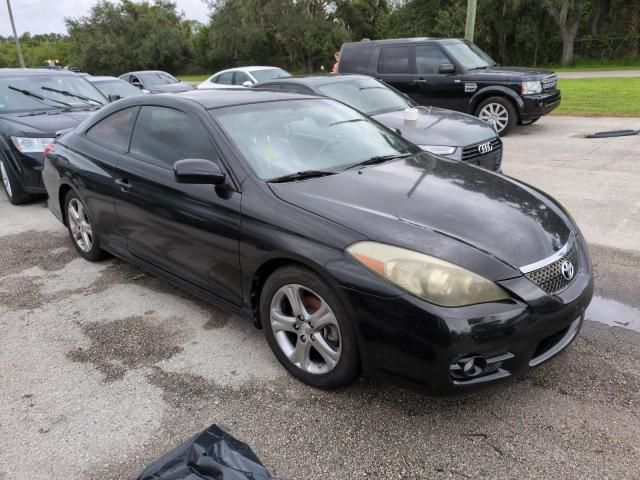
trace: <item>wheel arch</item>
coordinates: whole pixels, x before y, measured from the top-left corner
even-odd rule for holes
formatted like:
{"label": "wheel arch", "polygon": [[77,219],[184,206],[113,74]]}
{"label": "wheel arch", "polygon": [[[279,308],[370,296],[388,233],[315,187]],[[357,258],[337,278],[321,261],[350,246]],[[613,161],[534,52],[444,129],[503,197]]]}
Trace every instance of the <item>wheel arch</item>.
{"label": "wheel arch", "polygon": [[508,88],[499,86],[492,86],[490,87],[486,87],[476,92],[469,102],[470,108],[470,113],[474,115],[477,108],[480,103],[490,97],[504,97],[510,101],[515,107],[519,118],[524,108],[524,101],[514,91]]}
{"label": "wheel arch", "polygon": [[58,203],[62,217],[63,224],[67,227],[67,217],[65,209],[65,201],[66,197],[70,191],[75,191],[70,185],[66,183],[62,183],[59,188],[58,193]]}

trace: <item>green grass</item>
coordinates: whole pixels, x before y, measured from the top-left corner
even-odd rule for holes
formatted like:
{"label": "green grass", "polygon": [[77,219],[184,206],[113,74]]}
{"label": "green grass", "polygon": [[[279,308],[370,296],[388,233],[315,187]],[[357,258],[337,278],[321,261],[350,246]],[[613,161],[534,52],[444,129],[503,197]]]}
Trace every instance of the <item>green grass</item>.
{"label": "green grass", "polygon": [[602,116],[640,117],[640,78],[601,78],[579,79],[559,79],[559,87],[562,91],[562,101],[560,105],[553,113],[561,115]]}
{"label": "green grass", "polygon": [[578,58],[572,65],[564,67],[560,65],[551,65],[550,68],[556,71],[570,71],[617,70],[640,69],[640,58],[607,59],[582,59]]}
{"label": "green grass", "polygon": [[205,74],[203,75],[182,75],[178,76],[179,79],[186,82],[201,82],[207,79],[211,74],[207,75]]}

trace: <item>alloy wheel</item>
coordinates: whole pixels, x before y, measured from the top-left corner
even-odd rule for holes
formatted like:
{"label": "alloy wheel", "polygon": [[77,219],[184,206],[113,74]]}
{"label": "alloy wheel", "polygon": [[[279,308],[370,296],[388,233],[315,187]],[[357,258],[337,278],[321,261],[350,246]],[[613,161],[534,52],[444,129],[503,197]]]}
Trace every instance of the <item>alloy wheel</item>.
{"label": "alloy wheel", "polygon": [[7,194],[11,199],[12,196],[12,191],[11,186],[7,172],[3,161],[1,159],[0,161],[0,174],[1,174],[4,187]]}
{"label": "alloy wheel", "polygon": [[489,103],[483,107],[479,113],[478,117],[482,120],[492,125],[497,132],[500,133],[507,127],[509,120],[509,113],[505,107],[498,103]]}
{"label": "alloy wheel", "polygon": [[74,240],[78,247],[84,252],[90,252],[93,246],[93,236],[91,224],[85,208],[81,202],[76,198],[72,198],[69,202],[67,212],[67,216],[71,233]]}
{"label": "alloy wheel", "polygon": [[339,325],[335,315],[327,303],[316,293],[302,285],[294,284],[288,284],[278,289],[272,298],[270,309],[270,323],[276,342],[289,361],[305,372],[313,374],[325,374],[334,369],[340,360],[342,349],[342,341]]}

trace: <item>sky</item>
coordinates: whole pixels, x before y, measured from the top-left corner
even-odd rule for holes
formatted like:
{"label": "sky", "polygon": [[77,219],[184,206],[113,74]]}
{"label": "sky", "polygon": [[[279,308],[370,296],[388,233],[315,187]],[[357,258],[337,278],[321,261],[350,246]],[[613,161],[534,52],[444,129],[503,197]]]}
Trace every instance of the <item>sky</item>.
{"label": "sky", "polygon": [[[66,33],[66,28],[64,22],[64,17],[77,17],[86,15],[97,0],[10,0],[13,11],[17,32],[19,36],[26,32],[33,34],[46,33]],[[203,0],[174,0],[179,10],[184,12],[185,18],[198,20],[204,23],[208,22],[208,10]],[[12,35],[10,20],[7,11],[6,0],[0,0],[0,35],[5,36]]]}

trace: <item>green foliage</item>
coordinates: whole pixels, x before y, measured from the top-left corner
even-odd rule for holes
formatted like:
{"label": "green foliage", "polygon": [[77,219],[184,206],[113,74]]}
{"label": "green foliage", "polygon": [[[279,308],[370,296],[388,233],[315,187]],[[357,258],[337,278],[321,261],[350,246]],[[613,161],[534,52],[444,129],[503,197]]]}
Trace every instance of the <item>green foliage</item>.
{"label": "green foliage", "polygon": [[[26,66],[34,67],[43,65],[46,60],[58,61],[62,65],[74,64],[76,59],[72,51],[71,45],[68,37],[58,34],[44,34],[31,36],[28,32],[20,37],[21,47]],[[19,64],[16,47],[13,38],[4,38],[0,37],[0,67],[4,68],[9,67],[19,67]]]}
{"label": "green foliage", "polygon": [[83,68],[97,74],[122,72],[139,69],[157,69],[176,71],[189,62],[190,58],[189,46],[193,31],[190,24],[186,24],[177,12],[175,3],[168,0],[160,0],[136,2],[126,0],[116,3],[106,0],[102,0],[93,6],[88,16],[77,19],[65,19],[72,45]]}

